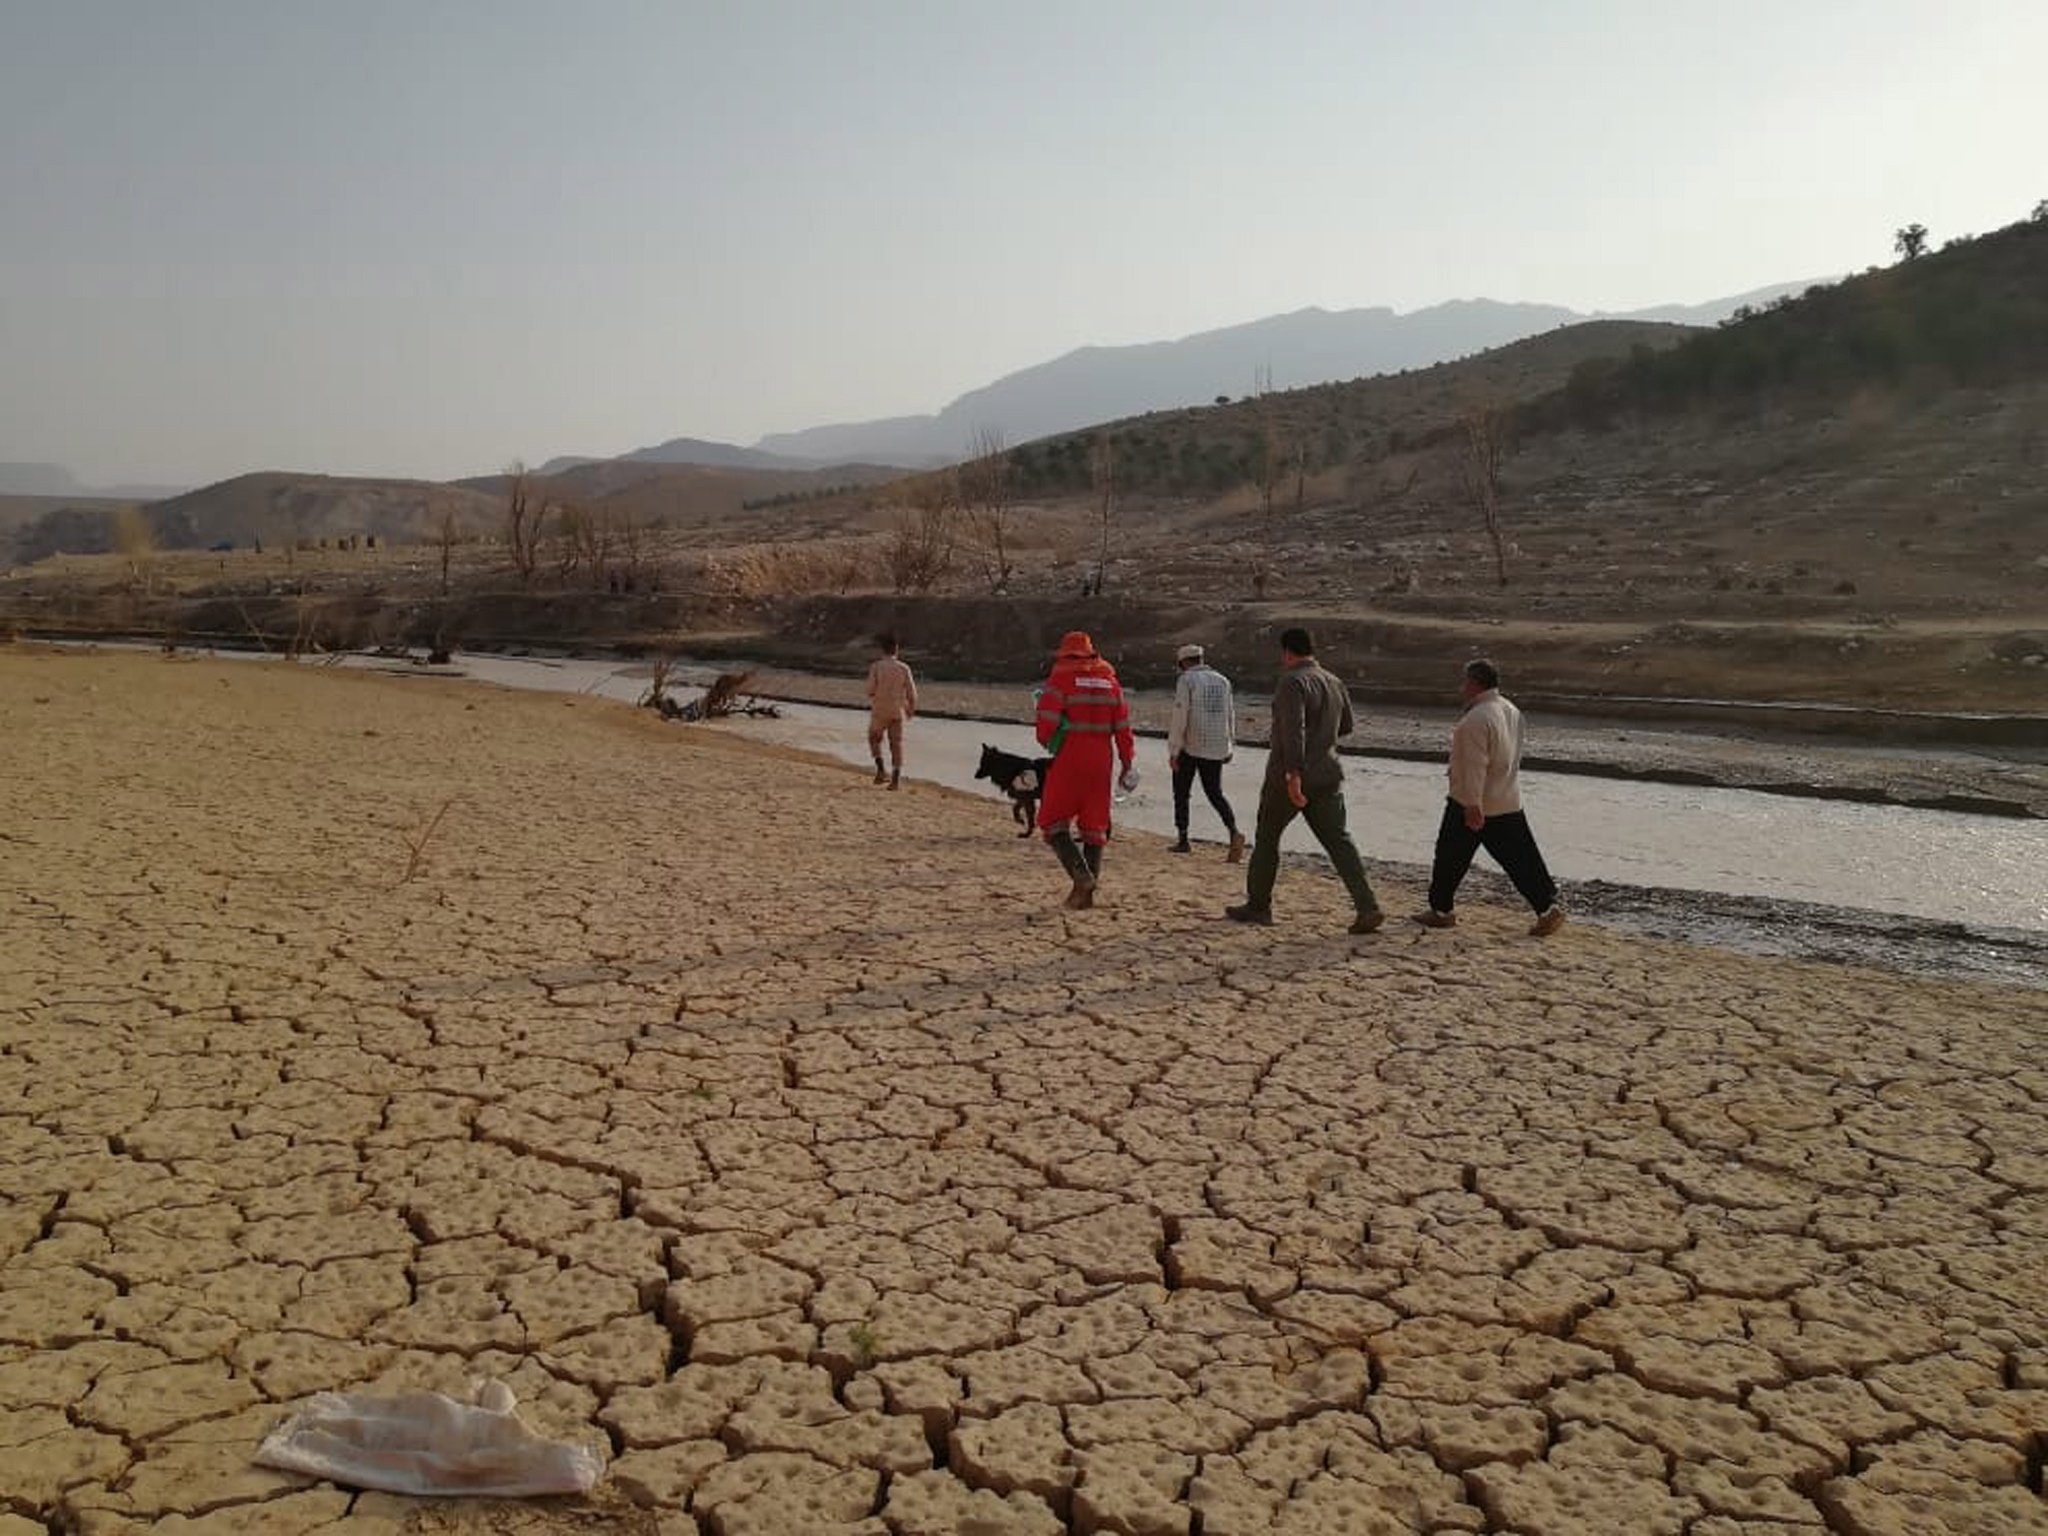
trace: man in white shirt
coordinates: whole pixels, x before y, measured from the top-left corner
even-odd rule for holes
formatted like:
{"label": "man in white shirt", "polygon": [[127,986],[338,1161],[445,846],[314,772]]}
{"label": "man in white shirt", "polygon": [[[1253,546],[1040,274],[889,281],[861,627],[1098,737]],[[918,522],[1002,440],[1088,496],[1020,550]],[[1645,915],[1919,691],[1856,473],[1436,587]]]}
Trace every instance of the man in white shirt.
{"label": "man in white shirt", "polygon": [[1223,766],[1233,756],[1235,740],[1234,695],[1229,680],[1206,664],[1203,647],[1191,644],[1180,647],[1176,657],[1179,674],[1167,740],[1178,840],[1170,852],[1190,854],[1189,827],[1192,784],[1199,778],[1206,798],[1217,812],[1229,836],[1227,862],[1240,863],[1247,845],[1220,783]]}
{"label": "man in white shirt", "polygon": [[1435,847],[1427,910],[1413,919],[1426,927],[1442,929],[1455,926],[1454,896],[1478,849],[1482,847],[1498,862],[1537,916],[1530,934],[1545,938],[1562,927],[1566,916],[1557,902],[1558,893],[1520,805],[1519,768],[1524,744],[1521,711],[1500,694],[1498,670],[1490,660],[1480,659],[1467,663],[1461,688],[1464,709],[1453,730],[1449,766],[1449,795]]}

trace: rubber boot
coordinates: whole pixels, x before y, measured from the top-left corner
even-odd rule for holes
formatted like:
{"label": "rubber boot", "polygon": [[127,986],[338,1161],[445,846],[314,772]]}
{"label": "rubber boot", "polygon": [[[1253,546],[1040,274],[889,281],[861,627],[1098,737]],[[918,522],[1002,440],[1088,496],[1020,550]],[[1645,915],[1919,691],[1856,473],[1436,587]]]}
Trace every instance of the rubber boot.
{"label": "rubber boot", "polygon": [[1079,910],[1092,905],[1094,878],[1086,859],[1071,833],[1063,831],[1051,835],[1047,841],[1072,881],[1072,889],[1065,903],[1069,909]]}
{"label": "rubber boot", "polygon": [[888,786],[892,791],[900,788],[902,772],[900,766],[892,769]]}
{"label": "rubber boot", "polygon": [[874,760],[874,782],[877,786],[887,783],[887,773],[882,759],[878,755]]}
{"label": "rubber boot", "polygon": [[1081,849],[1083,861],[1089,877],[1089,884],[1073,904],[1078,911],[1092,908],[1096,889],[1099,884],[1102,868],[1103,846],[1094,844],[1084,844]]}

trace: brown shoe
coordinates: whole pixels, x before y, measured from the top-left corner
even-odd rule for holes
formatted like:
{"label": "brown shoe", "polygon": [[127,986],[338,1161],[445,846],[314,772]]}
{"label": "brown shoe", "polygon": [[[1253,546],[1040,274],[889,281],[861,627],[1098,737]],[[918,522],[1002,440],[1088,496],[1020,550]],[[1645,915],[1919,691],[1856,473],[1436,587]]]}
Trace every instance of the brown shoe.
{"label": "brown shoe", "polygon": [[1553,905],[1539,916],[1529,931],[1530,936],[1541,938],[1554,934],[1564,925],[1566,918],[1561,906]]}
{"label": "brown shoe", "polygon": [[1423,912],[1412,915],[1412,921],[1426,928],[1435,929],[1448,929],[1456,926],[1455,914],[1428,909]]}
{"label": "brown shoe", "polygon": [[1383,911],[1377,910],[1358,914],[1347,931],[1352,935],[1366,935],[1376,932],[1384,925],[1385,915]]}
{"label": "brown shoe", "polygon": [[1246,839],[1241,832],[1233,831],[1230,836],[1226,857],[1226,863],[1237,864],[1243,861],[1247,845]]}

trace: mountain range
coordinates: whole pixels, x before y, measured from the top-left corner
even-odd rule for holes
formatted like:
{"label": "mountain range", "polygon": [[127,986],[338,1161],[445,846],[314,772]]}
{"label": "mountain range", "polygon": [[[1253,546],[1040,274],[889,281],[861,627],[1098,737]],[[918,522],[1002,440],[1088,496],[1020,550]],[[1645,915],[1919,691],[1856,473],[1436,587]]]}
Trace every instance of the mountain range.
{"label": "mountain range", "polygon": [[1446,362],[1589,319],[1623,319],[1706,326],[1811,285],[1803,282],[1773,286],[1696,305],[1670,305],[1619,314],[1587,314],[1560,306],[1476,299],[1447,302],[1402,315],[1384,307],[1333,311],[1310,308],[1172,340],[1124,346],[1088,346],[998,379],[955,399],[935,414],[830,425],[762,437],[752,451],[818,464],[853,460],[921,467],[962,458],[978,431],[994,428],[1013,445],[1099,423],[1246,394],[1263,373],[1268,388],[1285,389],[1399,372]]}
{"label": "mountain range", "polygon": [[[1705,326],[1810,285],[1793,282],[1694,305],[1669,305],[1619,314],[1582,312],[1556,305],[1475,299],[1451,301],[1400,315],[1387,306],[1333,311],[1312,307],[1171,340],[1120,346],[1085,346],[970,390],[932,414],[833,424],[764,436],[750,447],[683,436],[613,457],[567,455],[548,459],[538,472],[553,475],[593,463],[620,462],[774,471],[810,471],[843,464],[925,468],[965,457],[978,433],[993,429],[1012,446],[1093,425],[1250,393],[1260,380],[1279,390],[1400,372],[1450,361],[1589,319],[1627,319]],[[57,464],[0,463],[0,495],[151,500],[177,494],[183,487],[146,486],[88,487]]]}
{"label": "mountain range", "polygon": [[165,485],[135,485],[91,486],[83,484],[64,466],[49,463],[0,461],[0,495],[45,498],[145,501],[176,495],[190,487]]}

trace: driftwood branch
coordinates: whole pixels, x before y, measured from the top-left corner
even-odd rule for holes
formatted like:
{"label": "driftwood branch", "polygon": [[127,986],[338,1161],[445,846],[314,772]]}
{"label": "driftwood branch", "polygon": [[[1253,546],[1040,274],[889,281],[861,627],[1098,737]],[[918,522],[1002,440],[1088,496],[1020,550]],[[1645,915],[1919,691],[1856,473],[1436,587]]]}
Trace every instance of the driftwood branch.
{"label": "driftwood branch", "polygon": [[[744,691],[754,675],[749,673],[721,673],[699,698],[678,705],[659,688],[651,688],[641,701],[642,706],[655,709],[666,719],[690,721],[723,718],[736,715],[779,718],[779,708],[771,703],[763,703]],[[665,684],[665,670],[661,677]]]}
{"label": "driftwood branch", "polygon": [[456,801],[452,796],[443,802],[433,815],[418,832],[403,835],[409,851],[406,867],[400,881],[401,884],[409,882],[417,873],[429,843],[448,812]]}

